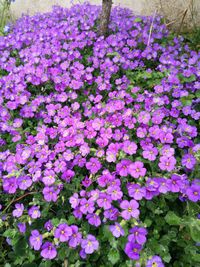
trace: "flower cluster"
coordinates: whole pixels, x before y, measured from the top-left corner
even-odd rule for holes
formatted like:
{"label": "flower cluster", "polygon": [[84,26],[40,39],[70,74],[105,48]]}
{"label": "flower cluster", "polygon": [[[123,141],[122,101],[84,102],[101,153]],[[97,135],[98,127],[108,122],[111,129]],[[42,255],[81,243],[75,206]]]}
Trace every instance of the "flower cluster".
{"label": "flower cluster", "polygon": [[125,251],[129,258],[133,260],[138,260],[139,258],[139,253],[142,248],[142,246],[146,241],[147,230],[144,228],[135,226],[134,228],[130,229],[130,235],[128,235],[128,243],[126,244]]}
{"label": "flower cluster", "polygon": [[[0,67],[2,74],[0,80],[0,142],[2,149],[0,153],[0,167],[2,190],[8,200],[14,195],[16,200],[7,208],[5,202],[1,203],[3,210],[11,210],[12,215],[10,219],[16,221],[20,233],[29,235],[30,247],[39,252],[42,258],[54,259],[63,243],[72,249],[77,248],[82,259],[100,249],[101,245],[97,230],[104,226],[108,226],[110,232],[115,239],[126,237],[125,252],[130,259],[137,261],[147,238],[147,230],[140,218],[141,209],[140,201],[149,201],[157,196],[174,193],[183,201],[199,202],[200,198],[200,184],[195,174],[198,168],[200,147],[198,139],[198,122],[200,115],[197,107],[200,84],[200,58],[198,54],[181,45],[182,39],[175,38],[163,44],[161,40],[167,38],[168,33],[160,18],[155,18],[154,29],[150,35],[151,19],[146,17],[136,18],[128,9],[114,8],[111,17],[110,29],[111,33],[107,38],[97,35],[97,23],[101,7],[86,4],[73,6],[70,10],[56,7],[52,12],[32,17],[25,16],[18,20],[6,37],[0,37]],[[161,259],[156,255],[147,261],[146,266],[164,266]],[[129,228],[129,236],[123,228],[124,221]]]}

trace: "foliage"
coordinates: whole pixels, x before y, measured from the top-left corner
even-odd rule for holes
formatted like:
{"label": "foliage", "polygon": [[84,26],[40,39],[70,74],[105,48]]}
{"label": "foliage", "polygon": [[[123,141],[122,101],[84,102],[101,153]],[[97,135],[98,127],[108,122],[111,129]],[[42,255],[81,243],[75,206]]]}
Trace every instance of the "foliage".
{"label": "foliage", "polygon": [[192,48],[191,49],[198,51],[200,50],[200,28],[198,26],[194,26],[190,31],[184,33],[183,35],[185,39],[185,42],[189,44],[188,45]]}
{"label": "foliage", "polygon": [[111,17],[110,30],[111,34],[106,38],[97,34],[100,7],[85,4],[73,6],[70,10],[56,7],[52,12],[31,17],[25,16],[18,20],[9,33],[0,39],[0,146],[1,197],[0,210],[0,266],[44,267],[69,266],[73,267],[86,266],[111,267],[148,266],[191,267],[200,265],[199,249],[200,235],[200,189],[199,178],[200,146],[199,137],[200,55],[184,45],[183,38],[171,37],[159,17],[154,18],[153,31],[150,30],[152,19],[147,17],[134,17],[129,9],[114,8]]}
{"label": "foliage", "polygon": [[10,6],[12,2],[15,2],[12,0],[1,0],[0,3],[0,35],[3,35],[4,33],[9,31],[9,27],[10,26],[6,25],[10,19]]}

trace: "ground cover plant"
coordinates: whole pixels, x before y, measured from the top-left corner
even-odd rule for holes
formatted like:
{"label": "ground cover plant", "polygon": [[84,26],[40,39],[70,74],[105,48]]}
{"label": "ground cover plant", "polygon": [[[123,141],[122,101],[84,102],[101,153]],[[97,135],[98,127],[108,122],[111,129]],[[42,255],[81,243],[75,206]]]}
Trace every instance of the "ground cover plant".
{"label": "ground cover plant", "polygon": [[0,142],[1,146],[0,159],[1,185],[0,212],[0,266],[46,267],[67,266],[134,266],[159,267],[166,266],[183,267],[200,266],[199,244],[200,238],[200,186],[199,175],[200,145],[199,138],[200,54],[189,49],[183,42],[183,38],[171,37],[160,17],[135,17],[129,9],[113,8],[107,37],[97,35],[101,7],[85,4],[74,6],[70,9],[55,7],[52,12],[31,17],[25,16],[18,20],[7,35],[0,38]]}

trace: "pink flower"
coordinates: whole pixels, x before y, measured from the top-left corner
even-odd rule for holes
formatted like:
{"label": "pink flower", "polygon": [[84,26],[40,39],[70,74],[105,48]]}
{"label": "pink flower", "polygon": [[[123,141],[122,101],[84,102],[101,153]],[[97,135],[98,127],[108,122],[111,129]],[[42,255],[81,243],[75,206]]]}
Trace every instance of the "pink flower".
{"label": "pink flower", "polygon": [[122,160],[120,161],[122,162],[117,163],[116,167],[116,171],[118,172],[120,176],[127,176],[129,172],[129,166],[131,162],[130,160],[124,160],[126,159]]}
{"label": "pink flower", "polygon": [[169,172],[173,170],[174,170],[176,163],[176,159],[173,157],[167,158],[169,157],[163,156],[161,157],[160,158],[160,163],[158,164],[161,170],[167,170]]}
{"label": "pink flower", "polygon": [[133,200],[130,201],[130,202],[126,200],[123,200],[120,205],[120,208],[124,210],[121,212],[121,216],[126,220],[128,220],[133,217],[133,218],[137,218],[138,217],[140,212],[139,211],[138,209],[139,205],[137,201]]}
{"label": "pink flower", "polygon": [[90,158],[89,162],[86,163],[86,167],[92,174],[96,174],[101,168],[102,165],[101,164],[97,158]]}
{"label": "pink flower", "polygon": [[135,154],[137,150],[137,145],[135,143],[128,140],[124,142],[123,145],[123,151],[128,154],[131,155]]}
{"label": "pink flower", "polygon": [[135,178],[137,178],[145,176],[146,172],[146,168],[144,168],[144,164],[142,162],[138,161],[135,162],[130,164],[128,168],[128,171],[131,176]]}

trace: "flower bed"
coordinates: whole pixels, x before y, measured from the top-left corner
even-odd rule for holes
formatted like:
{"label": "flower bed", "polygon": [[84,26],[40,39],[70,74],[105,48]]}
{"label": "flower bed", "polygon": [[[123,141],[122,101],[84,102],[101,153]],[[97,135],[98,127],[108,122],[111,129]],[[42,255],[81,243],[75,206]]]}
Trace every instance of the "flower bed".
{"label": "flower bed", "polygon": [[199,172],[198,167],[200,156],[199,130],[200,56],[184,45],[182,38],[172,38],[159,17],[154,19],[147,17],[134,17],[129,9],[113,8],[110,26],[110,35],[106,38],[98,37],[97,30],[100,7],[85,4],[75,6],[70,9],[55,7],[51,13],[41,14],[31,17],[25,16],[16,22],[11,31],[4,37],[0,37],[0,104],[0,126],[1,140],[0,165],[2,189],[1,202],[1,245],[3,252],[1,256],[2,264],[11,263],[15,266],[87,266],[173,266],[177,267],[197,266],[200,261],[196,242],[200,241],[200,220],[198,219],[200,194]]}

